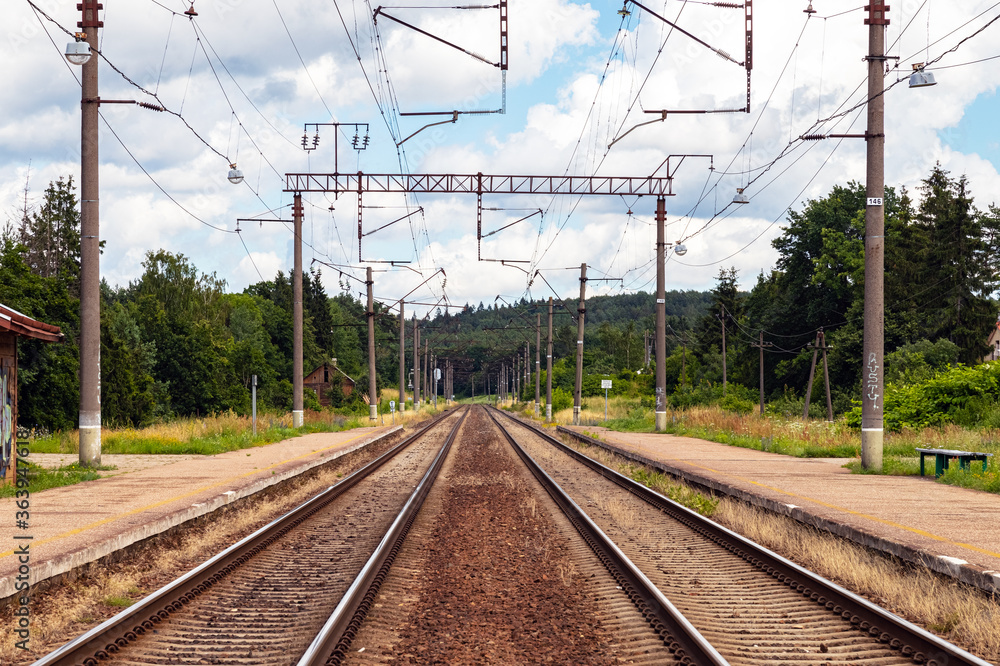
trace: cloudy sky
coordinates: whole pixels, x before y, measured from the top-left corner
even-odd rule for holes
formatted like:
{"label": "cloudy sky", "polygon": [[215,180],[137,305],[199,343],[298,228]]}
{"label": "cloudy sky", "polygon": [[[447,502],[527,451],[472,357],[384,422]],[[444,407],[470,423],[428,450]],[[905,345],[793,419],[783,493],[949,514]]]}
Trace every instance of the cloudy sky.
{"label": "cloudy sky", "polygon": [[[689,249],[668,263],[668,289],[708,289],[721,268],[736,267],[746,289],[776,260],[770,241],[779,233],[787,212],[847,181],[865,181],[864,141],[856,139],[802,142],[803,133],[863,133],[867,32],[861,4],[816,0],[810,15],[803,0],[759,0],[754,4],[751,112],[657,116],[647,110],[738,110],[746,104],[744,57],[744,10],[673,0],[648,0],[642,4],[732,59],[726,59],[637,6],[615,1],[509,0],[509,64],[504,101],[499,61],[499,10],[492,5],[456,6],[438,0],[398,1],[373,20],[378,4],[356,0],[194,0],[195,17],[186,16],[190,0],[103,0],[100,78],[101,98],[161,103],[171,113],[157,113],[129,105],[102,105],[100,188],[102,277],[119,286],[141,275],[144,254],[161,248],[186,255],[202,272],[216,272],[235,291],[292,267],[291,226],[278,222],[238,222],[238,218],[291,219],[285,173],[329,172],[664,176],[668,154],[671,168],[674,195],[668,199],[668,237]],[[359,251],[357,195],[307,194],[305,198],[304,263],[322,269],[328,292],[359,291],[366,261],[374,262],[377,298],[397,300],[439,268],[445,269],[413,296],[437,302],[443,291],[454,305],[576,293],[579,263],[589,264],[590,292],[650,291],[655,285],[653,197],[485,196],[481,215],[484,235],[512,224],[477,244],[477,205],[471,195],[365,195],[360,215],[365,236]],[[892,3],[887,38],[889,61],[886,101],[886,183],[915,189],[937,161],[955,175],[967,174],[979,207],[1000,199],[999,74],[1000,3],[903,0]],[[61,56],[79,17],[75,0],[9,0],[0,77],[0,222],[19,216],[27,183],[29,203],[37,203],[49,181],[70,175],[79,183],[80,105],[79,70]],[[906,80],[913,62],[931,62],[938,86],[909,90]],[[506,113],[461,113],[456,121],[418,130],[452,116],[406,115],[420,112],[501,111]],[[316,150],[301,149],[305,125],[319,124]],[[235,187],[225,179],[233,161],[246,178]],[[460,47],[463,52],[392,20],[389,15]],[[732,205],[737,187],[745,187],[749,205]],[[518,263],[479,262],[476,255]],[[316,125],[305,134],[312,148]]]}

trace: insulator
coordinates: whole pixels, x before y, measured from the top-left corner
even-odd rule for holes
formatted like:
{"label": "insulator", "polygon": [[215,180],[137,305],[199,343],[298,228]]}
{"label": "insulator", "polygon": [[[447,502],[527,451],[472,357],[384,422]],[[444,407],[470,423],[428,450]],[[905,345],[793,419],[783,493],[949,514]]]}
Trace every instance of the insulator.
{"label": "insulator", "polygon": [[358,148],[359,142],[359,136],[357,133],[353,136],[352,141],[352,146],[356,149]]}
{"label": "insulator", "polygon": [[740,9],[744,8],[744,4],[734,3],[718,2],[714,2],[713,5],[714,6],[722,8]]}
{"label": "insulator", "polygon": [[720,49],[716,49],[715,51],[718,55],[724,59],[731,60],[732,60],[732,57],[724,50]]}
{"label": "insulator", "polygon": [[811,134],[807,135],[804,135],[800,137],[803,140],[809,141],[810,140],[822,140],[828,138],[824,135],[820,134]]}
{"label": "insulator", "polygon": [[313,146],[314,148],[318,146],[319,140],[320,138],[318,132],[313,136]]}
{"label": "insulator", "polygon": [[366,134],[362,140],[362,149],[367,148],[369,144],[370,140],[370,139],[367,133]]}
{"label": "insulator", "polygon": [[150,110],[158,112],[162,112],[165,111],[165,108],[159,105],[146,102],[137,102],[137,106]]}
{"label": "insulator", "polygon": [[308,149],[308,138],[305,132],[302,138],[302,145],[303,149]]}

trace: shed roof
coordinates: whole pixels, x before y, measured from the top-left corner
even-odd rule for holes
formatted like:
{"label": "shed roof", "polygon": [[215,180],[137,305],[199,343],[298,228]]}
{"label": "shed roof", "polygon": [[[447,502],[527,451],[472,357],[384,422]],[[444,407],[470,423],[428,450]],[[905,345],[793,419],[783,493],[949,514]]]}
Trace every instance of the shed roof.
{"label": "shed roof", "polygon": [[38,339],[50,342],[61,342],[64,337],[59,327],[35,320],[0,303],[0,331],[8,331],[17,335]]}

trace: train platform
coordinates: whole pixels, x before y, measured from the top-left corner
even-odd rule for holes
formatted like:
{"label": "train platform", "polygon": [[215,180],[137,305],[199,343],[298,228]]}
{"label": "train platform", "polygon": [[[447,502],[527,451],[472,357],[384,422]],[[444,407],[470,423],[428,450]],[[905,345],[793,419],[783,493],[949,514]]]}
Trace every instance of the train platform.
{"label": "train platform", "polygon": [[933,473],[925,477],[851,474],[844,458],[806,459],[725,445],[693,438],[651,433],[621,433],[594,426],[566,428],[586,439],[588,433],[598,436],[597,445],[609,446],[700,488],[748,502],[966,582],[991,593],[1000,593],[1000,495],[935,483]]}
{"label": "train platform", "polygon": [[[102,456],[102,464],[115,464],[120,468],[99,479],[31,494],[26,509],[17,506],[17,498],[0,498],[0,600],[14,596],[20,566],[27,564],[30,585],[54,578],[176,526],[209,513],[225,505],[258,492],[360,448],[380,438],[401,430],[401,426],[382,426],[331,433],[314,433],[268,445],[207,456],[135,456]],[[54,464],[58,457],[40,453],[38,463]],[[20,555],[26,545],[29,556]]]}

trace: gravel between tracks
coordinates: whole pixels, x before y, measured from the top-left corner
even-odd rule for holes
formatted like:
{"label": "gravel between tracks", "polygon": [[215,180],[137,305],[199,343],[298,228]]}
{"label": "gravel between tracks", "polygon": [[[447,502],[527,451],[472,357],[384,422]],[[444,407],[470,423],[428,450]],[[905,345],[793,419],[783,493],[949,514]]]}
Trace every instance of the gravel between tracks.
{"label": "gravel between tracks", "polygon": [[389,641],[363,629],[355,640],[348,663],[429,664],[614,664],[630,662],[629,652],[603,623],[592,572],[583,575],[579,556],[535,494],[540,491],[481,410],[475,410],[468,419],[440,483],[446,484],[425,535],[404,549],[395,566],[409,570],[412,588],[398,582],[396,593],[388,582],[370,619],[396,635]]}

